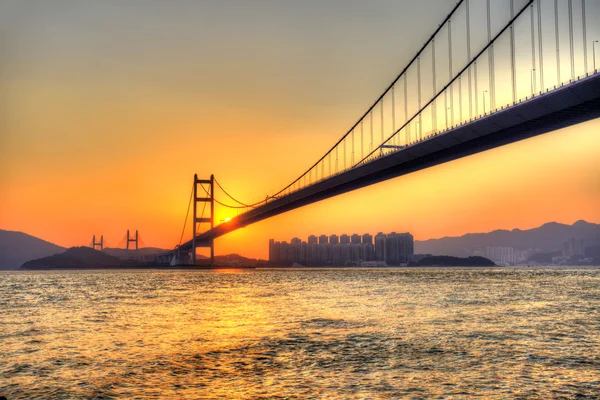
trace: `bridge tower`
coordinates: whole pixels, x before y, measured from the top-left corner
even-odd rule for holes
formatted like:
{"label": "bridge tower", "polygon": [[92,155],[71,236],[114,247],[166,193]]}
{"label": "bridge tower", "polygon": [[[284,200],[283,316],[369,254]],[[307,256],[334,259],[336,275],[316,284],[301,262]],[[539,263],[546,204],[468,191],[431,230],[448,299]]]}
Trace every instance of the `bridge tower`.
{"label": "bridge tower", "polygon": [[138,250],[139,243],[138,239],[139,237],[138,230],[135,231],[135,237],[131,236],[130,237],[130,232],[131,231],[127,230],[126,247],[127,250],[129,250],[130,242],[136,243],[135,244],[135,250]]}
{"label": "bridge tower", "polygon": [[[193,195],[193,208],[192,241],[191,258],[192,264],[196,265],[196,247],[210,247],[210,261],[211,265],[214,265],[214,241],[212,238],[207,241],[200,242],[196,237],[197,235],[197,227],[202,224],[210,224],[210,229],[214,228],[214,175],[210,175],[210,179],[206,180],[198,179],[198,175],[194,174]],[[202,215],[198,218],[197,209],[197,204],[201,202],[205,203],[203,209]],[[208,190],[202,186],[203,193],[200,194],[204,197],[198,197],[198,185],[208,185],[209,189]],[[207,202],[210,206],[210,217],[204,217],[204,211]]]}
{"label": "bridge tower", "polygon": [[100,236],[100,241],[96,242],[96,237],[97,236],[93,235],[92,242],[92,249],[96,250],[96,247],[99,247],[99,250],[102,251],[103,249],[103,235]]}

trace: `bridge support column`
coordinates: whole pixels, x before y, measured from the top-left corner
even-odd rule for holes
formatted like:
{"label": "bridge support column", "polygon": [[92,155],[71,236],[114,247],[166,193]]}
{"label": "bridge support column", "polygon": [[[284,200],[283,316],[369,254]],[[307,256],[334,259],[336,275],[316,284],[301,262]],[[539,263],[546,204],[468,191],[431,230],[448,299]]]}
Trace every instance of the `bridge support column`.
{"label": "bridge support column", "polygon": [[[206,180],[198,179],[197,173],[194,175],[193,194],[193,213],[191,262],[194,266],[196,263],[196,249],[199,247],[210,247],[210,259],[211,265],[214,265],[214,241],[211,237],[208,241],[199,242],[197,238],[198,226],[202,224],[210,224],[210,229],[214,228],[214,175],[211,175],[210,179]],[[198,218],[197,210],[199,202],[205,203],[202,211],[202,215]],[[210,217],[204,217],[207,202],[210,206]],[[204,197],[198,197],[198,185],[201,185],[203,193],[200,194]],[[208,189],[203,186],[208,185]]]}
{"label": "bridge support column", "polygon": [[129,250],[129,244],[130,242],[134,242],[135,244],[135,250],[138,250],[139,248],[139,244],[138,237],[139,239],[139,234],[138,230],[136,230],[135,237],[131,236],[129,230],[127,230],[126,246],[126,250]]}
{"label": "bridge support column", "polygon": [[100,241],[98,242],[96,241],[96,237],[97,236],[93,235],[92,242],[92,249],[96,250],[96,247],[100,247],[99,248],[102,252],[103,248],[103,235],[100,236]]}

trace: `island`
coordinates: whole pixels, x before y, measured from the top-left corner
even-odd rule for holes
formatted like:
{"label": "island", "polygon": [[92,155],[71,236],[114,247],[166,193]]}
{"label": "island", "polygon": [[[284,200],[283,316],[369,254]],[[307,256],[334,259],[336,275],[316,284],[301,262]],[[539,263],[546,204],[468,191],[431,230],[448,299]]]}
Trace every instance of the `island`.
{"label": "island", "polygon": [[65,252],[32,260],[24,263],[20,269],[29,270],[66,269],[92,269],[146,267],[159,264],[150,262],[143,262],[135,260],[125,260],[88,247],[83,246],[68,248]]}

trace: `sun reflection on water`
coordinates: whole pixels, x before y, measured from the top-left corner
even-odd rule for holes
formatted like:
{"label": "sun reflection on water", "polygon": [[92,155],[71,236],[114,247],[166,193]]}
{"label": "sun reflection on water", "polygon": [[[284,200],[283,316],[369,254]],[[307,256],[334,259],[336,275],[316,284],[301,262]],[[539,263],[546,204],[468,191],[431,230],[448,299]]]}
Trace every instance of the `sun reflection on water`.
{"label": "sun reflection on water", "polygon": [[600,378],[600,270],[459,270],[390,269],[386,270],[286,270],[148,271],[2,273],[0,281],[0,311],[2,327],[0,334],[0,394],[10,399],[103,397],[118,398],[328,398],[468,397],[477,395],[489,398],[596,396]]}

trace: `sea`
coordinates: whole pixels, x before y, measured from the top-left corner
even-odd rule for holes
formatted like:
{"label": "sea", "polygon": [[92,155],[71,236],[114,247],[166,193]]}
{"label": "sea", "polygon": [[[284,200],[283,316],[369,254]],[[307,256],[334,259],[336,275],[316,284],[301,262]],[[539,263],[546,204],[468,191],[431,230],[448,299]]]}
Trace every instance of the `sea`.
{"label": "sea", "polygon": [[24,399],[454,399],[569,399],[600,398],[600,269],[556,268],[400,268],[392,269],[302,269],[147,270],[0,272],[0,394],[9,400]]}

